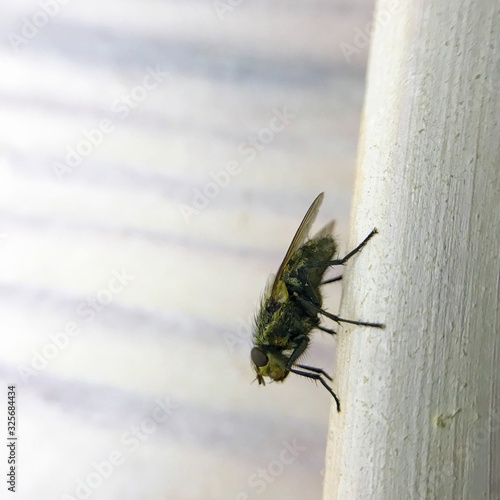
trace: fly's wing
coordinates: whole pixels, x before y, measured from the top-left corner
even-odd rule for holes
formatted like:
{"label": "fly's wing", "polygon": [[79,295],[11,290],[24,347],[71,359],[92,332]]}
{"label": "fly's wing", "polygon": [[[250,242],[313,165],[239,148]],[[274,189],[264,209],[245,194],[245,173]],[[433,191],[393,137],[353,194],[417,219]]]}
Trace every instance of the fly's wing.
{"label": "fly's wing", "polygon": [[308,235],[308,233],[316,217],[324,197],[324,193],[320,193],[313,202],[309,208],[296,232],[283,261],[280,266],[272,284],[271,294],[275,294],[279,285],[283,271],[291,257],[304,242]]}
{"label": "fly's wing", "polygon": [[318,239],[327,236],[331,236],[333,232],[335,221],[333,220],[328,223],[316,233],[312,239]]}

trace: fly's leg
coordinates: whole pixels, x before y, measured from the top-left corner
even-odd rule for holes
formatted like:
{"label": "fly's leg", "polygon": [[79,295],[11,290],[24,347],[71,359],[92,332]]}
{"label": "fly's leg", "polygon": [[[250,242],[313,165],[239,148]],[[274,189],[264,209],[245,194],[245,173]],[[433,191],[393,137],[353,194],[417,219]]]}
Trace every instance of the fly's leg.
{"label": "fly's leg", "polygon": [[[350,252],[343,258],[332,260],[327,262],[329,266],[343,265],[353,256],[361,250],[374,235],[378,233],[377,229],[375,227],[364,240],[354,249]],[[332,278],[328,279],[321,282],[321,286],[322,285],[342,280],[342,275]],[[309,264],[308,267],[319,267],[324,265],[324,263],[318,263],[314,264]]]}
{"label": "fly's leg", "polygon": [[346,263],[350,258],[361,250],[374,235],[378,233],[377,229],[375,227],[366,238],[354,249],[341,259],[339,259],[333,260],[329,262],[329,265],[333,266],[338,265],[342,265]]}
{"label": "fly's leg", "polygon": [[318,306],[297,295],[295,298],[297,300],[302,304],[304,308],[309,309],[314,309],[318,313],[323,315],[333,320],[338,323],[342,322],[356,325],[374,327],[380,328],[384,328],[384,325],[380,323],[375,323],[344,319],[336,315],[332,314]]}
{"label": "fly's leg", "polygon": [[335,399],[337,406],[337,411],[340,412],[340,402],[337,396],[331,388],[322,377],[323,375],[330,380],[332,379],[324,370],[306,365],[296,364],[297,367],[301,368],[301,370],[292,367],[295,362],[305,351],[308,345],[308,340],[306,337],[294,350],[287,362],[286,369],[291,372],[304,377],[320,381],[322,385],[326,388]]}
{"label": "fly's leg", "polygon": [[331,381],[333,380],[331,376],[324,371],[324,370],[320,368],[314,367],[307,365],[296,364],[295,366],[296,366],[303,369],[317,373],[324,376],[330,380]]}
{"label": "fly's leg", "polygon": [[332,335],[336,335],[336,332],[334,330],[318,325],[316,328]]}
{"label": "fly's leg", "polygon": [[356,325],[372,327],[380,328],[384,328],[385,324],[351,320],[345,319],[338,316],[330,313],[324,309],[318,308],[318,313],[322,314],[327,317],[337,322],[337,323],[341,322],[348,323]]}
{"label": "fly's leg", "polygon": [[[321,383],[328,391],[333,397],[335,399],[337,407],[337,411],[340,412],[340,403],[339,399],[335,393],[329,385],[325,381],[322,377],[323,374],[326,375],[322,370],[316,368],[308,367],[301,365],[297,365],[304,369],[308,369],[309,371],[298,370],[293,368],[289,370],[295,374],[308,378],[315,380],[322,382]],[[313,373],[309,372],[313,370]]]}
{"label": "fly's leg", "polygon": [[302,341],[294,350],[291,355],[288,359],[286,366],[287,370],[291,371],[291,368],[302,354],[304,353],[307,348],[309,341],[307,337],[302,340]]}
{"label": "fly's leg", "polygon": [[331,283],[342,280],[342,275],[332,278],[328,279],[321,282],[320,284],[323,285]]}

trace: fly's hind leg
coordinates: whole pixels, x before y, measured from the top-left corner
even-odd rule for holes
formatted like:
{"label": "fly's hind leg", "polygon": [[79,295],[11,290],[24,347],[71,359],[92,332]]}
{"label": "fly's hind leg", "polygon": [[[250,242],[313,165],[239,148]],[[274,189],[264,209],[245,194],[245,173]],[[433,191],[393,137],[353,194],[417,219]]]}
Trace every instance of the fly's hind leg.
{"label": "fly's hind leg", "polygon": [[[354,249],[350,252],[344,257],[340,259],[336,259],[328,262],[330,266],[340,265],[344,265],[349,259],[361,250],[374,235],[378,233],[377,229],[375,227],[366,238]],[[321,285],[327,284],[342,280],[342,275],[332,278],[328,279],[321,282]]]}
{"label": "fly's hind leg", "polygon": [[346,262],[353,256],[361,250],[374,235],[378,233],[377,229],[375,227],[366,238],[355,248],[344,257],[342,259],[338,259],[330,261],[329,263],[331,266],[338,265],[342,265]]}

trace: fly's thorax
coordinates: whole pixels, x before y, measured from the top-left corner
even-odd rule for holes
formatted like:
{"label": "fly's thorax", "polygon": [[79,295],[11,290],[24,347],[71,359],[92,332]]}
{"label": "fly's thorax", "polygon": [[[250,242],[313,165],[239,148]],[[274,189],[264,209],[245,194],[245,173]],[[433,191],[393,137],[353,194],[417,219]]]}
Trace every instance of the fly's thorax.
{"label": "fly's thorax", "polygon": [[286,367],[287,362],[288,360],[284,354],[278,351],[265,346],[255,346],[251,352],[251,358],[257,375],[263,377],[268,377],[275,381],[281,381],[285,379],[289,372]]}
{"label": "fly's thorax", "polygon": [[[286,285],[291,298],[295,296],[300,296],[318,307],[322,307],[322,297],[320,286],[324,275],[335,252],[335,244],[332,236],[322,236],[317,238],[309,240],[300,247],[291,259],[286,271],[283,275],[283,280]],[[311,312],[310,316],[315,316],[315,313]],[[303,312],[308,315],[308,310]]]}
{"label": "fly's thorax", "polygon": [[292,310],[294,306],[291,300],[288,297],[284,302],[280,302],[271,297],[262,306],[257,315],[254,330],[254,340],[256,345],[261,345],[271,347],[283,348],[287,346],[289,341],[290,317],[293,313]]}
{"label": "fly's thorax", "polygon": [[[285,365],[288,359],[287,350],[291,352],[308,337],[312,329],[316,327],[320,322],[316,309],[308,311],[292,295],[287,303],[282,305],[266,322],[262,321],[257,323],[254,332],[254,342],[256,346],[261,347],[265,350],[266,354],[270,351],[270,353],[279,359],[284,359]],[[309,299],[309,296],[303,294],[303,297]]]}

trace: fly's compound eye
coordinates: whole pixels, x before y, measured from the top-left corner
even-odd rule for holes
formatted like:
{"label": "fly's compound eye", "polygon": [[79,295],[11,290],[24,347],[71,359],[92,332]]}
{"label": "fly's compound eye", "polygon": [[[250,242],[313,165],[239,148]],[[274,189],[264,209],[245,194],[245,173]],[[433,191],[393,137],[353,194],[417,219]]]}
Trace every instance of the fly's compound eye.
{"label": "fly's compound eye", "polygon": [[267,365],[268,363],[268,359],[266,354],[260,349],[256,347],[254,347],[251,351],[251,357],[252,361],[256,367],[263,367]]}

